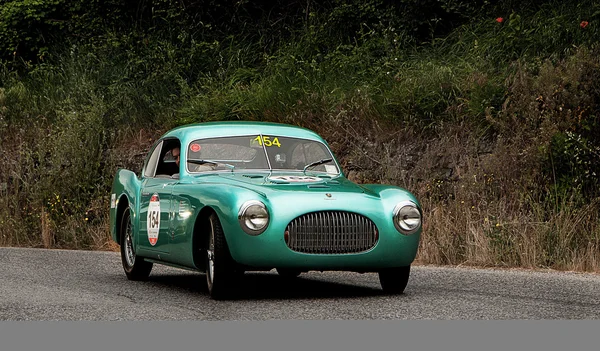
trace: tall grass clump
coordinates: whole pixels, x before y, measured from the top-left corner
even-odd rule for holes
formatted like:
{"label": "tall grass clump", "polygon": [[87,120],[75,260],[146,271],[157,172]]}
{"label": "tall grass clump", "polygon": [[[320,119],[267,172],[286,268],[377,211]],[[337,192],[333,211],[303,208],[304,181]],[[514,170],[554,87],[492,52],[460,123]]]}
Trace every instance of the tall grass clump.
{"label": "tall grass clump", "polygon": [[[120,64],[109,61],[113,56],[77,52],[75,47],[71,53],[61,57],[61,65],[40,65],[19,80],[9,74],[2,77],[6,87],[1,89],[0,102],[2,136],[0,143],[3,161],[6,166],[0,172],[3,205],[0,211],[0,219],[3,223],[1,241],[3,245],[90,248],[105,248],[108,244],[107,217],[108,193],[116,169],[120,166],[139,168],[142,156],[140,151],[134,155],[136,143],[147,147],[151,138],[130,140],[133,130],[142,127],[159,130],[167,123],[173,110],[172,106],[179,97],[168,85],[181,87],[179,76],[167,69],[159,74],[146,76],[144,80],[132,77],[136,70],[131,71],[131,65],[143,65],[136,61]],[[123,145],[128,145],[132,150],[123,149]]]}

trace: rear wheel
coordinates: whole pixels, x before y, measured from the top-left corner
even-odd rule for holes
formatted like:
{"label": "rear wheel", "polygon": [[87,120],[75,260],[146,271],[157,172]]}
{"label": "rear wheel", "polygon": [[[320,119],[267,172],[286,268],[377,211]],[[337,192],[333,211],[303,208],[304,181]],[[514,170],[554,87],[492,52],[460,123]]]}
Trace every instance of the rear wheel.
{"label": "rear wheel", "polygon": [[216,214],[214,213],[209,216],[210,232],[208,240],[206,259],[206,275],[208,291],[211,297],[216,300],[229,298],[233,297],[242,274],[244,272],[240,270],[236,270],[235,263],[230,254],[220,222]]}
{"label": "rear wheel", "polygon": [[133,233],[130,210],[128,206],[125,210],[122,216],[120,227],[121,240],[120,245],[122,264],[126,275],[129,280],[146,280],[152,270],[153,264],[144,260],[143,258],[137,257],[135,251],[133,243]]}
{"label": "rear wheel", "polygon": [[388,294],[402,294],[406,287],[409,279],[410,273],[410,266],[390,268],[379,271],[379,278],[383,291]]}

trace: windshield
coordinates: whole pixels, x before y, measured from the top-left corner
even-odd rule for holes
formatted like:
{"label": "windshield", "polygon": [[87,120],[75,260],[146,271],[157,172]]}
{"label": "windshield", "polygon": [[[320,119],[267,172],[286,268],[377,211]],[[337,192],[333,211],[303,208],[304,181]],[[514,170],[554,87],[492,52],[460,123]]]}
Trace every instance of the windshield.
{"label": "windshield", "polygon": [[311,140],[279,136],[261,135],[226,137],[194,140],[188,145],[186,164],[189,173],[198,173],[210,171],[261,170],[276,170],[305,172],[317,172],[339,175],[339,170],[330,151],[323,143]]}

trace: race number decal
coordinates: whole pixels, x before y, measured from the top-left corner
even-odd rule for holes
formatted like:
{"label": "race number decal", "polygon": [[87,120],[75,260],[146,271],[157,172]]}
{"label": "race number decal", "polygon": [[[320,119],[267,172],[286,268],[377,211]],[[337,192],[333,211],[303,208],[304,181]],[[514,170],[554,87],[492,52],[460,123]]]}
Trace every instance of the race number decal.
{"label": "race number decal", "polygon": [[268,180],[273,181],[296,182],[315,182],[322,181],[322,179],[320,178],[308,176],[276,176],[274,177],[269,177]]}
{"label": "race number decal", "polygon": [[156,245],[158,239],[160,226],[160,203],[158,194],[154,193],[151,198],[148,209],[147,227],[148,237],[149,242],[152,246]]}
{"label": "race number decal", "polygon": [[261,146],[264,144],[266,147],[270,147],[274,146],[281,147],[281,145],[278,139],[278,137],[264,136],[259,135],[255,138],[251,140],[251,147],[256,145]]}

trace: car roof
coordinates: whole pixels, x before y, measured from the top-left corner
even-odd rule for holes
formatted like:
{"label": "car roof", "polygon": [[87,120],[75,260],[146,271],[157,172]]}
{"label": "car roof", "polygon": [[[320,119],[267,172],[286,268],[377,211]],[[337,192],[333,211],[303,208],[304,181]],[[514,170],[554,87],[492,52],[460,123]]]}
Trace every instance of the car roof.
{"label": "car roof", "polygon": [[269,122],[235,121],[223,121],[219,122],[207,122],[183,125],[175,128],[165,133],[161,138],[177,137],[185,144],[192,140],[206,138],[231,136],[254,135],[262,134],[265,135],[293,137],[310,139],[325,142],[317,133],[306,128],[285,124]]}

